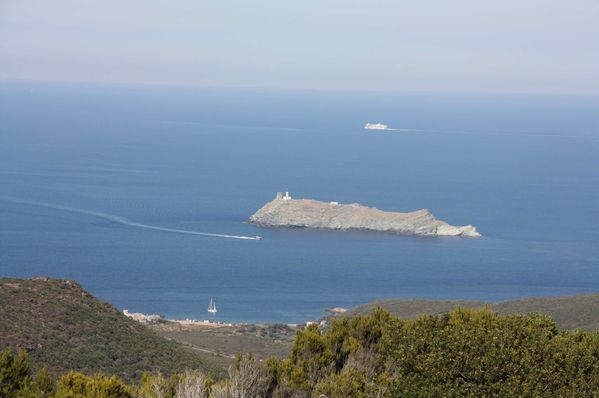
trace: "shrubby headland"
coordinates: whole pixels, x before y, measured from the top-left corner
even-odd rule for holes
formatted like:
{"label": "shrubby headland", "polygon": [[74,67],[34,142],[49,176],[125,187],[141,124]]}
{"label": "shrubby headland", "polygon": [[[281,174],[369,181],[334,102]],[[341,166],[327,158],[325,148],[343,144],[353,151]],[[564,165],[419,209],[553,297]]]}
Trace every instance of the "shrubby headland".
{"label": "shrubby headland", "polygon": [[98,300],[73,281],[45,278],[27,279],[0,278],[0,349],[10,347],[27,351],[31,367],[36,370],[46,365],[51,373],[57,375],[74,369],[87,373],[115,374],[126,380],[139,379],[146,371],[170,374],[183,371],[187,368],[198,368],[217,373],[222,373],[206,358],[174,341],[168,340],[141,324],[128,318],[111,304]]}
{"label": "shrubby headland", "polygon": [[[568,330],[560,328],[551,317],[537,313],[502,315],[489,308],[451,308],[445,302],[447,313],[417,316],[413,319],[402,319],[379,307],[362,308],[336,318],[325,328],[312,324],[297,332],[288,354],[259,359],[250,354],[239,354],[224,374],[216,374],[206,362],[182,352],[183,346],[149,332],[148,327],[127,318],[111,306],[95,299],[73,282],[48,279],[25,280],[0,279],[0,341],[6,349],[0,353],[0,396],[27,398],[39,397],[70,398],[158,398],[327,397],[331,398],[356,397],[599,397],[599,335],[598,331]],[[596,296],[584,295],[557,302],[545,301],[537,304],[547,308],[575,303],[584,305],[598,300]],[[384,302],[393,311],[406,311],[406,303]],[[103,358],[109,358],[120,366],[108,367]],[[64,364],[58,368],[44,366],[46,362]],[[105,363],[100,372],[91,365],[95,363]],[[529,304],[517,303],[519,309]]]}
{"label": "shrubby headland", "polygon": [[308,199],[293,199],[288,193],[284,195],[277,193],[275,199],[267,203],[249,218],[249,222],[260,226],[269,227],[308,228],[330,230],[354,230],[373,231],[424,236],[481,237],[473,225],[460,226],[453,226],[437,219],[426,209],[410,212],[387,212],[355,203],[349,204],[341,204],[337,202],[325,202]]}
{"label": "shrubby headland", "polygon": [[202,370],[191,370],[168,377],[155,373],[148,373],[136,382],[126,383],[120,377],[99,374],[93,375],[71,372],[55,378],[44,369],[34,373],[29,366],[25,353],[7,349],[0,356],[0,395],[4,397],[95,397],[99,398],[168,397],[237,398],[248,397],[427,397],[590,397],[599,395],[599,335],[595,332],[560,330],[549,317],[537,314],[502,316],[487,310],[458,309],[442,316],[424,316],[415,320],[403,320],[392,316],[386,311],[378,309],[368,315],[334,320],[326,331],[312,325],[298,332],[291,353],[285,358],[273,358],[260,362],[249,355],[240,356],[229,368],[228,376],[218,381]]}

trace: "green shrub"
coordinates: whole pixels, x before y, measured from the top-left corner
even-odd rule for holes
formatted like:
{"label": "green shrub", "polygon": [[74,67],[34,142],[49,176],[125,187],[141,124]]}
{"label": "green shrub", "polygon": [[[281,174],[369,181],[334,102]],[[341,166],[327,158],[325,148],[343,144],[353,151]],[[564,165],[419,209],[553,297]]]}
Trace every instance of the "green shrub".
{"label": "green shrub", "polygon": [[100,374],[93,376],[87,376],[81,373],[75,372],[70,372],[60,378],[58,384],[58,389],[56,394],[56,398],[134,398],[133,388],[128,386],[120,379],[115,376],[107,376]]}
{"label": "green shrub", "polygon": [[28,362],[27,361],[27,354],[23,351],[16,352],[11,349],[6,349],[0,353],[0,397],[8,397],[15,396],[17,392],[29,385],[31,382],[31,374]]}
{"label": "green shrub", "polygon": [[31,372],[28,360],[28,356],[25,351],[15,351],[10,348],[0,352],[0,397],[36,398],[40,398],[53,396],[55,388],[55,383],[46,366],[35,374]]}
{"label": "green shrub", "polygon": [[165,378],[159,374],[145,373],[138,385],[128,385],[115,376],[96,375],[92,376],[71,372],[59,378],[57,390],[53,380],[45,369],[32,376],[25,352],[7,350],[0,354],[0,396],[10,398],[54,397],[60,398],[168,398],[196,396],[215,398],[250,397],[314,397],[323,394],[329,398],[418,397],[599,397],[599,333],[593,332],[560,330],[549,317],[536,314],[500,316],[488,310],[458,309],[443,316],[427,316],[408,321],[396,318],[379,309],[366,316],[336,319],[326,332],[313,325],[298,333],[291,354],[285,359],[271,358],[260,363],[251,356],[240,356],[229,372],[229,378],[215,383],[201,371],[191,371]]}

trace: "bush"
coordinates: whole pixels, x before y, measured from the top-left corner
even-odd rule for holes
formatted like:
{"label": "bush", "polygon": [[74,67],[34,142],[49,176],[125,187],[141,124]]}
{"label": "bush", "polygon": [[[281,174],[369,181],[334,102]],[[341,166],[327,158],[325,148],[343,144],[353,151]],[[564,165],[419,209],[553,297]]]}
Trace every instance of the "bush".
{"label": "bush", "polygon": [[134,396],[132,388],[128,386],[120,379],[115,376],[107,376],[99,374],[94,376],[87,376],[81,373],[75,372],[70,372],[60,378],[58,384],[58,390],[56,394],[56,398],[133,398]]}
{"label": "bush", "polygon": [[292,353],[285,359],[271,358],[261,363],[250,356],[240,356],[229,372],[229,378],[216,383],[200,371],[191,371],[168,378],[146,373],[139,385],[128,385],[115,376],[96,375],[92,376],[72,372],[60,377],[56,393],[53,379],[43,370],[32,376],[25,352],[4,351],[0,356],[0,396],[24,398],[42,397],[69,398],[198,398],[318,397],[322,394],[329,398],[422,397],[599,397],[599,334],[592,332],[559,330],[549,317],[536,314],[500,316],[488,310],[471,310],[459,309],[442,316],[426,316],[409,322],[390,316],[386,311],[376,310],[366,316],[336,319],[325,333],[313,324],[297,334]]}
{"label": "bush", "polygon": [[328,332],[324,333],[312,326],[298,334],[292,353],[279,367],[278,385],[283,388],[301,392],[301,396],[356,397],[384,396],[393,397],[431,397],[442,396],[467,397],[494,396],[498,397],[577,396],[599,396],[599,334],[579,331],[573,332],[559,330],[549,317],[536,314],[500,316],[488,310],[471,310],[459,309],[443,316],[427,316],[411,321],[400,320],[381,310],[356,318],[335,320]]}

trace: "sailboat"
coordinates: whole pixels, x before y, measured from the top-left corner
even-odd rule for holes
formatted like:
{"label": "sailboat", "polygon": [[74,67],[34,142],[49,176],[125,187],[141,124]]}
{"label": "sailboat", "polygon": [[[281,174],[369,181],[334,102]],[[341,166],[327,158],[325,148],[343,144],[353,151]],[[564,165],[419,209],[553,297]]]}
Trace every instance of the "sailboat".
{"label": "sailboat", "polygon": [[208,308],[208,312],[213,313],[211,314],[216,314],[217,312],[216,303],[211,297],[210,302]]}

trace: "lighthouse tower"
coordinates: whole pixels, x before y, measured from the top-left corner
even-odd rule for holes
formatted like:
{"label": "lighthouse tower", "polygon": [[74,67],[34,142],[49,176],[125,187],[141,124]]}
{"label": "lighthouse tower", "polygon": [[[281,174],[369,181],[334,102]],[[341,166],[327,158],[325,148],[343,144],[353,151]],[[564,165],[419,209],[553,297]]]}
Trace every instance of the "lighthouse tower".
{"label": "lighthouse tower", "polygon": [[285,193],[284,197],[281,192],[277,192],[276,195],[276,199],[284,200],[287,201],[292,199],[292,198],[289,194],[289,192],[285,192]]}

